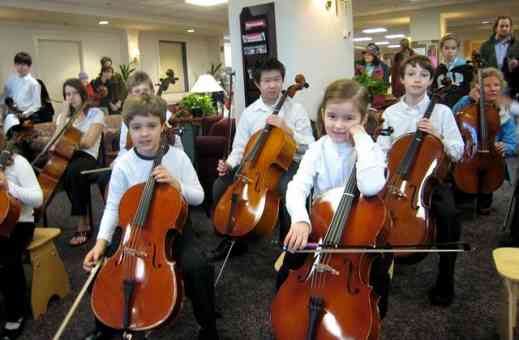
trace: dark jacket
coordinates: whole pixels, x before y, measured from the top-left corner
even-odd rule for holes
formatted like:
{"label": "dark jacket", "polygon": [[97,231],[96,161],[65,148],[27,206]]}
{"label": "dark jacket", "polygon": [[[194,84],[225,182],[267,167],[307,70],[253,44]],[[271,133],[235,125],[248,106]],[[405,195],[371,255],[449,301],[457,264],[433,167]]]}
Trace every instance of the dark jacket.
{"label": "dark jacket", "polygon": [[449,106],[451,109],[458,101],[458,100],[469,93],[471,88],[471,83],[473,79],[473,67],[466,63],[464,59],[457,57],[454,62],[454,63],[449,71],[447,64],[440,64],[437,69],[435,78],[432,87],[432,91],[447,90],[446,85],[452,84],[451,88],[440,96],[440,103]]}
{"label": "dark jacket", "polygon": [[[508,65],[508,59],[519,59],[519,41],[512,36],[503,65],[501,69],[508,84],[510,88],[511,96],[514,97],[519,91],[519,66],[514,70],[509,70]],[[495,52],[495,47],[496,41],[494,33],[490,38],[481,45],[480,49],[480,53],[481,57],[486,64],[488,66],[497,68],[497,60]]]}

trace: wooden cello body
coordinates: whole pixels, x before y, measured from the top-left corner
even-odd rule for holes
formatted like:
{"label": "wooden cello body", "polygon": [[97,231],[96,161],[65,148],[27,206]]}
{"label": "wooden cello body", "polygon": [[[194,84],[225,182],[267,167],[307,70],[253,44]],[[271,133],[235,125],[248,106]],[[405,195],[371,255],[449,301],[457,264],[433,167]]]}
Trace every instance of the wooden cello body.
{"label": "wooden cello body", "polygon": [[[277,340],[305,339],[310,340],[353,339],[378,339],[381,324],[377,306],[378,298],[370,283],[370,274],[374,256],[362,253],[348,254],[321,254],[317,253],[313,256],[308,256],[303,266],[295,271],[291,271],[287,279],[280,288],[273,301],[271,308],[271,317],[274,334]],[[309,240],[331,247],[338,246],[351,246],[374,247],[382,243],[387,232],[389,216],[380,197],[367,198],[350,196],[352,187],[347,185],[345,189],[341,188],[332,189],[314,201],[311,211],[312,231]]]}
{"label": "wooden cello body", "polygon": [[[264,235],[271,232],[277,221],[281,197],[282,193],[278,193],[276,189],[281,177],[287,170],[292,162],[296,149],[296,142],[280,128],[274,127],[266,134],[263,129],[252,136],[245,149],[245,155],[257,154],[254,161],[249,163],[241,172],[240,176],[224,193],[214,211],[213,222],[216,228],[220,233],[232,236],[239,237],[249,234],[252,230],[257,235]],[[270,145],[258,151],[259,138],[267,140],[262,143]]]}
{"label": "wooden cello body", "polygon": [[[14,229],[19,218],[21,211],[21,205],[19,201],[13,197],[5,190],[0,190],[0,237],[9,237]],[[0,169],[4,172],[6,167],[12,156],[11,152],[7,150],[3,150],[0,154]]]}
{"label": "wooden cello body", "polygon": [[100,270],[92,291],[91,304],[93,312],[102,323],[112,328],[133,331],[140,331],[153,328],[167,320],[175,317],[181,309],[183,294],[182,279],[175,262],[173,251],[171,246],[173,231],[181,232],[187,217],[187,204],[179,191],[169,184],[156,184],[151,174],[148,181],[131,187],[122,197],[119,209],[119,222],[123,229],[122,240],[116,252]]}
{"label": "wooden cello body", "polygon": [[[212,220],[216,230],[221,234],[237,237],[248,236],[252,237],[265,235],[271,233],[277,222],[279,209],[279,204],[281,197],[284,193],[278,193],[277,188],[280,178],[288,169],[291,164],[297,148],[297,144],[293,138],[280,128],[266,125],[264,129],[257,132],[250,138],[245,149],[243,159],[234,176],[233,182],[226,190],[215,207]],[[287,96],[292,96],[300,89],[308,86],[302,75],[297,75],[296,84],[289,87],[277,104],[273,114],[278,114]]]}
{"label": "wooden cello body", "polygon": [[479,105],[475,104],[468,107],[457,113],[456,118],[461,133],[465,143],[465,151],[462,160],[456,164],[453,173],[454,178],[457,188],[464,192],[473,194],[482,193],[491,193],[497,190],[503,183],[505,176],[505,162],[502,156],[495,148],[495,136],[499,132],[501,127],[499,114],[496,108],[490,105],[481,104]]}
{"label": "wooden cello body", "polygon": [[[432,187],[446,175],[448,168],[448,160],[442,142],[436,137],[418,130],[414,133],[403,135],[394,142],[388,154],[388,181],[382,195],[387,208],[390,212],[392,223],[391,230],[386,240],[391,246],[410,245],[421,245],[435,238],[435,225],[429,213],[432,197],[431,192]],[[433,96],[424,117],[429,118],[433,111],[436,100]],[[409,253],[396,253],[396,257],[407,257]]]}

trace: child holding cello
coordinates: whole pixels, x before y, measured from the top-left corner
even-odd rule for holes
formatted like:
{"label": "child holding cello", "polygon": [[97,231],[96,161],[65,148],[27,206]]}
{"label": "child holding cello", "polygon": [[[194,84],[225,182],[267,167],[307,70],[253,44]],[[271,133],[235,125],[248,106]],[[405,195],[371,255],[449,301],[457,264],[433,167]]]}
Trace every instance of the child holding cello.
{"label": "child holding cello", "polygon": [[[517,155],[517,149],[518,145],[516,127],[511,112],[511,100],[506,98],[502,93],[505,84],[503,74],[498,70],[494,68],[483,68],[481,73],[484,89],[485,103],[498,107],[499,111],[500,125],[500,130],[495,137],[495,146],[497,151],[504,157],[513,157]],[[468,95],[461,98],[453,107],[453,112],[456,113],[463,111],[463,109],[475,103],[478,103],[480,98],[480,86],[477,80],[475,85]],[[489,215],[493,197],[493,193],[477,193],[477,212],[481,215]],[[456,195],[457,201],[462,201],[466,198],[470,198],[474,196],[457,190]]]}
{"label": "child holding cello", "polygon": [[65,111],[60,114],[56,119],[57,131],[59,131],[75,113],[79,113],[73,124],[82,134],[79,144],[79,148],[72,157],[63,175],[63,182],[65,190],[71,203],[71,215],[79,218],[77,229],[73,236],[69,241],[69,245],[74,246],[79,246],[85,244],[91,236],[92,230],[92,226],[88,225],[87,213],[89,198],[89,188],[90,184],[87,177],[80,174],[82,170],[90,170],[96,168],[104,124],[104,113],[98,108],[89,105],[87,91],[80,79],[72,78],[65,81],[63,85],[63,94],[65,101]]}
{"label": "child holding cello", "polygon": [[[395,131],[389,136],[379,136],[377,142],[385,153],[389,151],[394,141],[402,135],[415,132],[419,130],[435,136],[442,142],[445,151],[450,160],[455,162],[462,159],[464,144],[451,111],[448,107],[442,104],[435,104],[430,119],[422,118],[431,100],[427,94],[427,90],[432,84],[434,77],[434,69],[429,59],[425,56],[415,55],[405,60],[402,65],[400,77],[405,89],[405,95],[395,104],[386,109],[383,114],[384,122],[384,128],[392,127]],[[461,226],[457,218],[457,214],[452,190],[448,184],[439,184],[433,190],[431,214],[436,223],[436,242],[458,242],[461,235]],[[454,279],[456,255],[440,253],[439,270],[436,283],[429,292],[430,302],[434,305],[447,306],[452,303],[454,296]]]}
{"label": "child holding cello", "polygon": [[[165,120],[167,105],[165,101],[158,97],[144,94],[140,96],[129,96],[125,102],[123,112],[124,122],[128,125],[130,135],[134,144],[133,148],[120,157],[114,165],[110,181],[107,200],[95,246],[89,251],[84,260],[83,266],[85,270],[90,271],[96,263],[105,253],[112,240],[112,236],[119,221],[119,205],[124,193],[131,187],[145,181],[151,172],[158,183],[168,183],[178,189],[189,205],[198,205],[202,203],[204,197],[204,193],[196,173],[188,156],[182,151],[177,148],[169,147],[162,160],[162,164],[151,170],[153,161],[159,150],[161,138],[161,134],[165,127]],[[190,226],[186,224],[182,234],[175,238],[174,248],[182,272],[186,294],[191,299],[195,316],[201,328],[198,339],[209,340],[218,340],[215,318],[214,307],[214,285],[213,268],[195,245],[195,238]],[[95,330],[85,338],[91,340],[108,338],[115,332],[97,321]]]}
{"label": "child holding cello", "polygon": [[[33,210],[41,205],[43,200],[43,193],[35,174],[29,162],[21,155],[14,153],[8,156],[6,167],[0,170],[0,189],[7,192],[21,203],[21,212],[17,223],[9,237],[0,236],[0,291],[4,297],[6,313],[6,322],[0,332],[0,338],[4,340],[13,340],[19,337],[23,330],[26,295],[26,283],[22,261],[22,256],[27,246],[32,240],[35,228]],[[1,147],[2,152],[9,152]],[[2,141],[3,145],[3,136],[1,136]]]}
{"label": "child holding cello", "polygon": [[[231,151],[226,160],[218,160],[217,171],[219,176],[213,186],[213,203],[217,204],[220,198],[233,181],[233,175],[242,160],[245,148],[252,135],[269,124],[282,129],[294,138],[298,146],[298,151],[304,145],[308,145],[314,141],[309,116],[302,105],[288,98],[286,100],[278,115],[272,115],[275,106],[281,95],[285,74],[285,66],[276,59],[265,59],[259,61],[253,72],[254,83],[260,92],[260,97],[254,102],[241,114],[237,127]],[[297,170],[301,155],[296,153],[294,160],[288,169],[281,178],[278,187],[278,192],[282,193],[286,192],[286,186]],[[223,259],[230,248],[231,243],[230,238],[225,238],[212,253],[212,260]],[[284,208],[285,205],[282,198],[280,205],[279,221],[280,221],[280,235],[286,234],[286,230],[290,224],[289,217]],[[242,242],[237,242],[232,251],[231,256],[245,251],[247,245]]]}
{"label": "child holding cello", "polygon": [[[383,189],[385,182],[385,169],[384,154],[380,148],[366,132],[363,126],[368,118],[368,93],[366,89],[353,80],[341,79],[332,83],[327,87],[318,112],[318,126],[321,137],[311,145],[303,157],[298,170],[288,185],[286,195],[286,205],[292,221],[290,228],[283,242],[289,250],[296,250],[305,248],[312,229],[309,213],[307,207],[307,199],[313,189],[313,198],[333,188],[344,186],[351,173],[354,163],[356,163],[357,186],[361,194],[365,196],[375,196]],[[386,257],[384,261],[376,261],[372,273],[372,277],[377,293],[382,296],[380,308],[382,314],[385,314],[388,283],[387,269],[390,263],[390,257]],[[291,270],[300,267],[305,257],[298,254],[287,253],[277,276],[277,290],[283,284]]]}

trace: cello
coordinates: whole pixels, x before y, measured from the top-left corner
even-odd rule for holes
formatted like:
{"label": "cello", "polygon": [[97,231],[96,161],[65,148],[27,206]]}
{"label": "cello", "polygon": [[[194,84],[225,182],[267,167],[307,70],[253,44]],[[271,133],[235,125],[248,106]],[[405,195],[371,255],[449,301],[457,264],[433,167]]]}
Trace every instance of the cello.
{"label": "cello", "polygon": [[[418,129],[416,132],[403,135],[394,142],[388,154],[388,180],[382,195],[386,206],[390,212],[392,222],[391,231],[386,240],[391,246],[410,245],[419,245],[427,243],[435,238],[435,225],[429,213],[431,202],[433,185],[445,177],[448,169],[448,158],[445,153],[442,141],[435,136],[426,133]],[[430,118],[438,98],[433,95],[424,115],[423,118]],[[400,258],[408,257],[411,253],[399,253],[394,255]]]}
{"label": "cello", "polygon": [[465,148],[462,160],[455,165],[453,173],[454,180],[457,188],[463,192],[472,194],[483,193],[491,193],[497,190],[503,183],[505,176],[505,162],[502,155],[496,150],[495,143],[496,134],[501,130],[501,124],[498,109],[493,105],[485,102],[485,97],[482,73],[480,68],[478,74],[479,90],[480,98],[479,102],[465,108],[460,112],[456,113],[456,119],[462,136],[465,143]]}
{"label": "cello", "polygon": [[[19,201],[13,197],[5,190],[0,190],[0,237],[9,237],[14,229],[19,218],[21,211],[21,205]],[[12,157],[13,155],[9,148],[4,148],[0,153],[0,170],[5,172],[5,168],[12,162]]]}
{"label": "cello", "polygon": [[43,168],[39,169],[38,180],[43,191],[43,203],[41,207],[42,211],[45,211],[47,205],[54,194],[56,188],[69,163],[73,156],[75,151],[79,149],[80,142],[82,135],[81,131],[73,126],[74,122],[79,116],[90,104],[87,99],[80,108],[71,114],[67,121],[63,126],[53,137],[31,163],[34,166],[40,159],[45,154],[49,153],[49,157]]}
{"label": "cello", "polygon": [[[316,254],[308,257],[302,267],[290,273],[287,279],[280,288],[272,303],[271,310],[271,317],[274,334],[277,340],[305,339],[310,340],[333,339],[377,339],[381,322],[378,312],[377,303],[378,297],[374,292],[370,282],[370,272],[374,256],[362,253],[357,253],[334,255],[330,253],[319,254],[318,248]],[[356,180],[356,168],[355,166],[344,188],[333,189],[318,197],[312,205],[311,214],[312,231],[308,240],[318,241],[321,246],[332,248],[339,245],[374,247],[384,242],[387,231],[389,216],[382,200],[377,196],[369,198],[359,196]]]}
{"label": "cello", "polygon": [[[258,237],[271,233],[278,219],[279,203],[282,195],[276,191],[279,180],[284,172],[289,168],[295,154],[297,146],[295,140],[280,128],[267,124],[264,128],[251,136],[245,148],[243,159],[233,177],[233,182],[226,190],[215,207],[212,221],[218,233],[235,237],[249,236]],[[273,115],[278,115],[287,97],[293,97],[297,91],[309,87],[303,75],[296,75],[295,84],[290,86],[282,95],[274,109]]]}
{"label": "cello", "polygon": [[[126,331],[140,331],[150,329],[177,315],[181,308],[183,293],[182,279],[174,261],[173,252],[165,248],[172,240],[171,231],[181,232],[187,217],[188,210],[187,204],[178,190],[169,184],[157,184],[150,171],[147,181],[130,187],[122,197],[119,208],[119,221],[123,229],[122,240],[116,252],[101,269],[94,284],[91,297],[91,306],[96,318],[109,327]],[[158,154],[153,163],[152,169],[160,164],[169,147],[166,142],[162,142]]]}

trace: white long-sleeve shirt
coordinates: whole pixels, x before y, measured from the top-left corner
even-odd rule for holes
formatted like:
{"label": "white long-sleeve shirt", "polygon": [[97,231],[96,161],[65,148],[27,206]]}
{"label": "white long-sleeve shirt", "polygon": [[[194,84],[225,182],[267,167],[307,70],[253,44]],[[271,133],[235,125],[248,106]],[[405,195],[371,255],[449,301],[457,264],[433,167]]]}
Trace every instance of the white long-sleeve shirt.
{"label": "white long-sleeve shirt", "polygon": [[[97,239],[102,239],[111,242],[114,231],[119,222],[119,207],[120,201],[124,193],[131,187],[140,183],[146,182],[152,169],[153,161],[137,154],[134,147],[118,159],[113,168],[110,180],[108,195]],[[204,192],[189,157],[182,151],[177,148],[170,147],[168,151],[164,156],[161,163],[168,171],[173,176],[177,179],[181,187],[181,193],[189,205],[197,205],[201,204],[204,198]]]}
{"label": "white long-sleeve shirt", "polygon": [[364,196],[372,196],[381,191],[385,184],[385,155],[377,144],[366,134],[354,136],[355,147],[348,143],[336,144],[326,135],[311,145],[302,158],[299,168],[296,174],[288,185],[286,195],[286,206],[293,222],[305,222],[310,224],[310,218],[306,206],[306,200],[310,193],[312,188],[314,189],[314,197],[333,188],[344,187],[351,174],[356,159],[357,188]]}
{"label": "white long-sleeve shirt", "polygon": [[5,83],[4,90],[4,97],[12,97],[18,109],[23,111],[23,117],[28,117],[39,110],[41,106],[41,87],[37,80],[33,78],[31,74],[27,74],[26,76],[22,77],[16,74],[12,74]]}
{"label": "white long-sleeve shirt", "polygon": [[13,157],[13,163],[5,169],[5,175],[7,179],[9,191],[9,194],[21,202],[21,214],[20,212],[19,222],[34,222],[34,213],[33,209],[39,207],[43,202],[43,192],[32,167],[28,161],[22,155],[15,154]]}
{"label": "white long-sleeve shirt", "polygon": [[[273,106],[266,105],[260,97],[253,103],[246,108],[239,118],[231,152],[226,161],[233,168],[241,162],[245,148],[251,136],[258,131],[265,127],[267,117],[271,115],[274,110]],[[293,101],[288,97],[279,113],[279,115],[293,132],[293,137],[298,146],[311,144],[314,140],[310,120],[308,114],[302,105]]]}
{"label": "white long-sleeve shirt", "polygon": [[[394,131],[390,136],[379,136],[377,142],[386,155],[390,149],[395,140],[404,134],[409,133],[414,133],[417,129],[417,123],[423,116],[430,102],[429,96],[425,95],[423,99],[415,106],[409,106],[405,101],[405,96],[398,102],[386,109],[383,114],[384,121],[383,128],[393,127]],[[442,104],[436,104],[430,118],[432,124],[434,128],[441,136],[445,151],[452,161],[456,161],[460,160],[463,154],[464,148],[464,143],[453,114],[449,108]]]}
{"label": "white long-sleeve shirt", "polygon": [[[124,121],[121,124],[120,135],[119,146],[119,150],[118,157],[121,156],[127,152],[126,145],[128,132],[128,128]],[[175,138],[175,142],[174,147],[176,147],[183,151],[184,150],[180,136],[176,135]],[[166,120],[167,122],[171,118],[172,114],[168,109],[166,112]]]}

